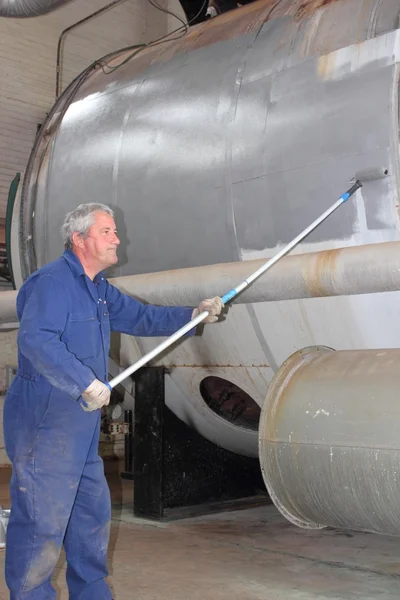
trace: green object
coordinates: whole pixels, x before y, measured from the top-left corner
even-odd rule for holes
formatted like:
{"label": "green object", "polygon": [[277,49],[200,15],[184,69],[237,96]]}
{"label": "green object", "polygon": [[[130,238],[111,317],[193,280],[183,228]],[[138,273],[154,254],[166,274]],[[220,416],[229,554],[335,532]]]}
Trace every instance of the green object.
{"label": "green object", "polygon": [[12,265],[11,250],[11,228],[12,218],[15,200],[17,192],[21,177],[21,173],[16,173],[16,175],[10,186],[7,204],[6,216],[5,231],[6,253],[7,257],[7,261],[13,289],[16,289],[14,278]]}

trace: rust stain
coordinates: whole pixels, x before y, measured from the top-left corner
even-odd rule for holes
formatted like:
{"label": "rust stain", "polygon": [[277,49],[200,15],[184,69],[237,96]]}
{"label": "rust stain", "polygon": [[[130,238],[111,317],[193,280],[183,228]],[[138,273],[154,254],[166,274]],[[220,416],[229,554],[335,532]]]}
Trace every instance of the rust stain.
{"label": "rust stain", "polygon": [[[186,35],[176,40],[172,40],[156,46],[150,46],[142,50],[129,63],[129,71],[132,75],[142,72],[154,63],[163,63],[168,61],[178,54],[183,54],[218,42],[236,38],[247,33],[258,31],[264,23],[270,20],[286,16],[290,16],[298,20],[309,16],[318,9],[338,0],[295,0],[289,5],[281,0],[260,0],[227,12],[201,24],[190,27]],[[110,66],[116,66],[132,52],[128,50],[109,61]]]}
{"label": "rust stain", "polygon": [[300,6],[297,10],[295,14],[295,19],[300,19],[304,18],[308,16],[317,10],[327,5],[339,0],[303,0]]}
{"label": "rust stain", "polygon": [[325,80],[329,79],[334,71],[335,67],[335,57],[336,57],[335,53],[330,53],[322,56],[318,59],[318,75],[320,79]]}
{"label": "rust stain", "polygon": [[245,6],[223,14],[208,22],[191,29],[185,39],[185,47],[189,50],[193,50],[225,40],[230,39],[235,39],[242,35],[256,31],[267,21],[271,13],[279,3],[275,0],[266,0],[250,4]]}
{"label": "rust stain", "polygon": [[[277,373],[272,383],[273,387],[268,390],[268,394],[274,393],[274,397],[271,400],[271,406],[266,415],[268,421],[266,424],[266,441],[275,443],[281,441],[276,438],[276,434],[279,429],[280,421],[284,419],[286,415],[286,402],[292,396],[294,387],[296,387],[298,380],[304,378],[304,370],[308,368],[310,363],[316,358],[316,352],[309,352],[298,351],[285,362]],[[317,352],[318,347],[314,347]],[[295,441],[294,436],[291,441]]]}
{"label": "rust stain", "polygon": [[[339,0],[309,0],[306,2],[302,2],[294,17],[295,21],[299,22],[304,18],[308,18],[308,24],[305,30],[301,44],[301,55],[304,57],[310,54],[321,54],[320,43],[318,34],[321,14],[321,10],[318,15],[318,10],[333,2],[337,2]],[[331,75],[334,65],[332,56],[320,58],[318,64],[319,76],[326,80]],[[335,50],[337,49],[334,35],[330,34],[335,32],[335,28],[331,28],[325,32],[323,48]],[[310,15],[315,13],[315,17],[310,19]]]}
{"label": "rust stain", "polygon": [[234,39],[238,36],[258,30],[264,23],[270,20],[287,16],[291,16],[298,20],[307,17],[317,10],[332,2],[335,2],[339,0],[295,0],[289,5],[281,0],[264,0],[249,4],[223,14],[212,20],[192,28],[184,39],[189,50],[191,50],[220,41],[228,39]]}
{"label": "rust stain", "polygon": [[51,146],[49,143],[43,140],[42,144],[44,148],[41,155],[41,161],[39,165],[39,169],[37,175],[37,181],[39,185],[44,185],[47,179],[49,163],[50,162]]}
{"label": "rust stain", "polygon": [[298,371],[302,370],[301,368],[292,372],[285,369],[282,378],[276,387],[276,399],[274,399],[273,410],[268,413],[269,419],[267,425],[267,438],[269,442],[277,442],[276,433],[279,428],[279,422],[284,418],[285,412],[284,408],[286,400],[289,394],[289,392],[298,376]]}
{"label": "rust stain", "polygon": [[339,249],[325,251],[316,253],[314,259],[307,270],[304,269],[302,274],[307,288],[311,297],[321,297],[330,295],[330,291],[326,286],[326,281],[331,282],[334,276],[337,260],[341,250]]}

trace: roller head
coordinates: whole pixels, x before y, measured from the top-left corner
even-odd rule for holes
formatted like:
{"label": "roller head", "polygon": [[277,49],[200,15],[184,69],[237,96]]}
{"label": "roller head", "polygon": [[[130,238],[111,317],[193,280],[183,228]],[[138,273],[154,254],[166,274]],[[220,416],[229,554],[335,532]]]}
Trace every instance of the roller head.
{"label": "roller head", "polygon": [[352,181],[359,181],[362,183],[368,182],[384,178],[388,176],[388,169],[384,167],[378,167],[357,171],[354,178]]}

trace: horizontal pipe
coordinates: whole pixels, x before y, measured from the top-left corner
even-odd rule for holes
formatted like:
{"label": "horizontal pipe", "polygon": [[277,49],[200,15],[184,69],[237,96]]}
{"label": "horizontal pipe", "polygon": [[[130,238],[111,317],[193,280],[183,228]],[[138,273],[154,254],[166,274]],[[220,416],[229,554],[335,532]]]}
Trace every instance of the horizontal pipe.
{"label": "horizontal pipe", "polygon": [[[392,291],[400,291],[400,242],[387,242],[294,255],[282,258],[276,265],[237,297],[233,303],[253,303],[329,296],[352,295]],[[221,264],[138,275],[119,277],[109,280],[122,291],[149,303],[165,305],[177,305],[196,306],[202,299],[222,294],[225,290],[233,287],[265,262],[265,258],[254,260]]]}
{"label": "horizontal pipe", "polygon": [[67,4],[70,0],[0,0],[0,17],[17,18],[25,18],[41,16]]}
{"label": "horizontal pipe", "polygon": [[[239,304],[333,296],[365,294],[400,290],[400,242],[387,242],[294,255],[284,257],[269,271],[236,297],[234,303]],[[170,306],[197,306],[202,299],[222,294],[225,290],[233,287],[248,275],[266,262],[264,258],[256,260],[218,264],[207,266],[112,278],[109,281],[123,292],[148,303]],[[0,322],[16,322],[15,300],[17,291],[0,292]]]}

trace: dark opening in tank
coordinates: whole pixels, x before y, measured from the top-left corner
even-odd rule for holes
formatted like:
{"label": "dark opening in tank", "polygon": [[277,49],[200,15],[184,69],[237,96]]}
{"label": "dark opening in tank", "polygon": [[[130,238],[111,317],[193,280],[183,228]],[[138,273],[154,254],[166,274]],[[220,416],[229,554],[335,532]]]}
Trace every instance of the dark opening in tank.
{"label": "dark opening in tank", "polygon": [[233,424],[239,427],[252,430],[257,431],[259,422],[261,409],[258,405],[247,393],[231,382],[222,378],[214,376],[208,376],[201,381],[200,386],[200,392],[208,407],[219,416]]}

